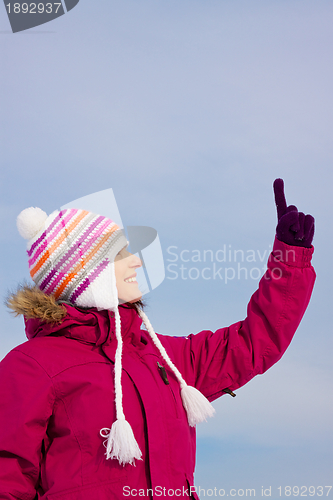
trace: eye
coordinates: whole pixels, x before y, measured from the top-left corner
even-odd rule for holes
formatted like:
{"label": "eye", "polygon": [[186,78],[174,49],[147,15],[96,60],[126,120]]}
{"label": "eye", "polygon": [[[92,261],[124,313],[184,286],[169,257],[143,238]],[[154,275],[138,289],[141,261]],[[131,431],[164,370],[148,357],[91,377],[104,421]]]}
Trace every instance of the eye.
{"label": "eye", "polygon": [[115,257],[115,261],[117,261],[121,259],[122,257],[121,252],[123,251],[118,252],[118,253]]}
{"label": "eye", "polygon": [[128,249],[124,248],[123,249],[119,251],[115,258],[115,261],[122,259],[123,259],[129,256],[131,254],[126,250]]}

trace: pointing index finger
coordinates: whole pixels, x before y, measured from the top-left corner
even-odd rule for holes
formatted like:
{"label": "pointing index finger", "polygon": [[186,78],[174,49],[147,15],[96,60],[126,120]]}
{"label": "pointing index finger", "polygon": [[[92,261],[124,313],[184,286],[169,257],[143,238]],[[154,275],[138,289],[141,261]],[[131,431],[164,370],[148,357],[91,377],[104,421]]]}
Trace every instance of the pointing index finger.
{"label": "pointing index finger", "polygon": [[278,221],[285,214],[287,207],[287,205],[284,192],[284,184],[283,179],[277,178],[274,182],[273,186],[275,198],[275,202],[277,209]]}

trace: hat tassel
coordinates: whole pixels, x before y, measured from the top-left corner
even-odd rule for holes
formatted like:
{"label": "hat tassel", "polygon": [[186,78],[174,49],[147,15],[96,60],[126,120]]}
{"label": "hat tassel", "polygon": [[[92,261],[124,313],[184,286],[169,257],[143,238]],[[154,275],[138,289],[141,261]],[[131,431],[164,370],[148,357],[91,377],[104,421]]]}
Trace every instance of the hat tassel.
{"label": "hat tassel", "polygon": [[[123,398],[121,380],[122,366],[122,356],[123,342],[121,334],[121,325],[118,307],[115,307],[115,325],[117,344],[115,359],[114,375],[115,379],[115,393],[116,415],[117,419],[112,424],[111,429],[103,427],[100,431],[100,435],[106,439],[103,443],[106,449],[106,459],[117,459],[121,465],[131,464],[135,465],[134,459],[141,460],[142,453],[136,440],[132,429],[129,423],[125,418],[122,401]],[[113,278],[112,282],[114,289],[114,296],[117,296],[116,281],[114,271],[114,263],[112,263]]]}
{"label": "hat tassel", "polygon": [[155,332],[146,314],[141,309],[138,312],[145,325],[152,340],[163,358],[175,375],[180,383],[182,403],[187,414],[188,422],[190,426],[194,426],[198,423],[205,421],[208,417],[212,417],[215,413],[215,409],[205,396],[197,389],[195,387],[187,385],[181,374],[170,358]]}
{"label": "hat tassel", "polygon": [[205,421],[208,417],[212,417],[215,413],[215,409],[203,394],[198,390],[194,387],[186,384],[181,389],[181,396],[184,407],[186,411],[189,425],[193,427],[200,422]]}
{"label": "hat tassel", "polygon": [[112,425],[111,429],[105,428],[101,429],[100,433],[102,437],[105,437],[104,445],[106,449],[106,459],[117,459],[121,465],[129,464],[134,465],[134,459],[140,460],[142,455],[141,451],[135,438],[130,424],[123,418],[122,418],[115,421]]}

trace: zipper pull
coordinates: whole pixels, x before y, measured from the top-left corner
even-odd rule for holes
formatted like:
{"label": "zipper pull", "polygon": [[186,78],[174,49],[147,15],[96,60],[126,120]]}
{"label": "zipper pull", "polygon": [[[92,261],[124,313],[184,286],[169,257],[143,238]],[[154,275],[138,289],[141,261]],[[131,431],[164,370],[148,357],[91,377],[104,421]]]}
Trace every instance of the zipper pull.
{"label": "zipper pull", "polygon": [[157,361],[157,365],[160,372],[160,374],[164,383],[167,385],[169,385],[169,382],[165,368]]}
{"label": "zipper pull", "polygon": [[224,392],[232,396],[232,397],[236,397],[236,394],[232,391],[229,389],[227,388],[222,391]]}

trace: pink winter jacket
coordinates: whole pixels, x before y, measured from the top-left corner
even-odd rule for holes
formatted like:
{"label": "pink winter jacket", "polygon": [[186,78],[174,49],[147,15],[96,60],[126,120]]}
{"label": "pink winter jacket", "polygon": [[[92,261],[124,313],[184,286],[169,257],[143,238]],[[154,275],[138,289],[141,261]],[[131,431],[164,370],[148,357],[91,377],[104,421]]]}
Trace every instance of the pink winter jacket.
{"label": "pink winter jacket", "polygon": [[[66,305],[67,315],[61,324],[47,324],[35,319],[27,321],[26,329],[29,340],[11,351],[0,364],[0,499],[45,500],[117,500],[139,496],[154,498],[167,498],[169,488],[180,498],[198,498],[192,488],[195,463],[195,429],[190,427],[181,401],[179,384],[150,340],[146,331],[140,329],[141,321],[135,310],[125,306],[119,307],[124,341],[122,381],[124,413],[131,426],[143,454],[142,460],[133,465],[122,466],[115,460],[106,460],[100,429],[111,426],[115,418],[113,366],[116,346],[113,313],[93,309],[85,310]],[[235,390],[266,370],[280,359],[290,342],[307,307],[315,279],[315,273],[310,264],[313,248],[290,247],[276,240],[266,273],[250,301],[246,319],[214,333],[207,331],[185,337],[160,336],[161,341],[188,384],[196,386],[211,402],[221,396],[225,389]],[[158,363],[165,367],[170,384],[164,383]]]}

